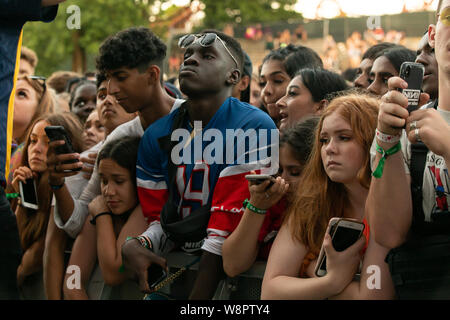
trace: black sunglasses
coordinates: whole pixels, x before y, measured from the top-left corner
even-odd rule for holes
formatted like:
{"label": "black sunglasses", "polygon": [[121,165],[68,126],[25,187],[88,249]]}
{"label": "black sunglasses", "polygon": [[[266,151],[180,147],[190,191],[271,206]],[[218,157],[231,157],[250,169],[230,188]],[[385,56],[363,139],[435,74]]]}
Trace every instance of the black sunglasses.
{"label": "black sunglasses", "polygon": [[220,41],[228,53],[235,63],[237,68],[239,68],[237,60],[235,58],[228,48],[225,43],[217,34],[213,33],[207,33],[203,34],[189,34],[184,36],[180,38],[178,42],[178,46],[181,48],[185,48],[191,45],[196,42],[200,42],[198,43],[203,47],[208,47],[212,46],[215,41],[218,40]]}

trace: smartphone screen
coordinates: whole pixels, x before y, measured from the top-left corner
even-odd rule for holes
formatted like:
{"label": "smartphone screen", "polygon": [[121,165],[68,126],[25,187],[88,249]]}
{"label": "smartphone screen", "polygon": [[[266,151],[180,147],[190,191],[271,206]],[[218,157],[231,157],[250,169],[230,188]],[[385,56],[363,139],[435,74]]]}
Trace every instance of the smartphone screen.
{"label": "smartphone screen", "polygon": [[[37,195],[35,187],[34,179],[27,179],[25,183],[20,182],[21,186],[21,190],[22,202],[23,200],[25,206],[30,208],[37,209],[38,204]],[[31,205],[33,206],[28,206]]]}
{"label": "smartphone screen", "polygon": [[348,228],[338,227],[335,232],[332,242],[335,249],[337,252],[343,251],[349,247],[357,241],[361,232],[360,230],[352,229]]}
{"label": "smartphone screen", "polygon": [[166,278],[167,274],[165,270],[159,265],[155,263],[154,263],[147,269],[148,275],[148,283],[150,288],[154,287],[159,283]]}
{"label": "smartphone screen", "polygon": [[[334,231],[334,235],[332,239],[332,243],[335,250],[339,252],[343,251],[355,243],[359,238],[362,230],[352,229],[353,228],[340,227],[335,225],[330,229],[330,233],[332,236]],[[324,255],[322,262],[319,268],[319,270],[326,272],[326,255]]]}

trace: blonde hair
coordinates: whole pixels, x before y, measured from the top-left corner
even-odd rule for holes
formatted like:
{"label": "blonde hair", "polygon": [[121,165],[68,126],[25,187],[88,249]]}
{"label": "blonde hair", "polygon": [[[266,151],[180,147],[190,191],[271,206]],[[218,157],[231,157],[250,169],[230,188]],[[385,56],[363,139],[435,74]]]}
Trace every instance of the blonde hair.
{"label": "blonde hair", "polygon": [[323,238],[330,218],[335,217],[343,217],[346,209],[350,205],[346,189],[342,183],[333,182],[327,175],[323,166],[321,155],[322,142],[320,140],[320,134],[323,125],[324,119],[332,114],[337,113],[345,119],[351,127],[356,141],[364,151],[365,155],[362,166],[357,174],[357,179],[363,187],[369,188],[371,175],[369,150],[373,140],[376,126],[379,103],[378,99],[365,95],[351,94],[333,99],[322,115],[316,130],[314,145],[311,156],[304,169],[294,201],[285,218],[285,222],[289,222],[292,237],[305,244],[314,255],[319,253]]}
{"label": "blonde hair", "polygon": [[31,128],[31,125],[36,119],[45,114],[54,112],[55,102],[53,97],[50,91],[45,88],[45,84],[41,84],[39,80],[32,79],[28,76],[18,77],[18,80],[24,80],[28,82],[28,83],[33,89],[36,93],[38,104],[35,113],[31,119],[26,131],[21,136],[17,138],[17,143],[20,144],[24,142]]}
{"label": "blonde hair", "polygon": [[38,58],[35,52],[31,49],[27,47],[23,46],[21,48],[21,54],[20,58],[22,61],[22,59],[29,62],[29,64],[33,67],[31,68],[35,68],[38,62]]}

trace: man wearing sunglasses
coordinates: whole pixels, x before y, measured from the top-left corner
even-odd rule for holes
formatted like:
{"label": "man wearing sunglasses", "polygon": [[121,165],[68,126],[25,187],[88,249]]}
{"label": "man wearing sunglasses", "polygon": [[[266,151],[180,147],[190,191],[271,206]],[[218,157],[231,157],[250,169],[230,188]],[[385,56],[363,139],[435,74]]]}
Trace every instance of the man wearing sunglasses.
{"label": "man wearing sunglasses", "polygon": [[0,181],[2,185],[0,189],[0,243],[3,243],[0,247],[0,299],[19,299],[16,283],[16,271],[21,259],[20,254],[20,248],[15,217],[10,208],[4,190],[9,167],[12,127],[13,101],[10,97],[14,95],[13,91],[16,68],[16,58],[21,49],[22,27],[28,21],[39,21],[50,22],[56,17],[57,11],[56,5],[66,0],[21,0],[12,2],[7,0],[0,0],[0,119]]}
{"label": "man wearing sunglasses", "polygon": [[[244,58],[241,46],[235,39],[215,30],[207,30],[199,34],[189,34],[180,39],[179,46],[185,49],[184,58],[179,74],[180,89],[187,97],[187,101],[177,110],[156,122],[146,130],[139,147],[137,169],[138,193],[143,212],[151,226],[143,234],[148,245],[144,247],[137,239],[129,240],[122,246],[122,254],[125,267],[138,276],[141,290],[150,292],[146,271],[151,264],[156,263],[165,268],[165,261],[162,257],[172,250],[179,248],[188,252],[202,252],[199,268],[193,289],[186,295],[193,299],[211,299],[220,280],[224,276],[221,253],[223,241],[232,230],[248,192],[248,184],[244,177],[251,170],[259,169],[255,165],[247,163],[241,165],[236,159],[250,151],[248,145],[242,154],[235,154],[231,161],[226,161],[216,152],[218,162],[207,160],[203,153],[214,143],[226,146],[226,140],[202,139],[202,135],[213,131],[221,134],[224,138],[227,130],[265,129],[269,134],[276,129],[275,125],[267,114],[256,108],[231,97],[233,87],[239,82]],[[176,243],[168,236],[168,232],[175,233],[168,226],[167,217],[174,213],[180,223],[191,218],[191,213],[206,207],[206,221],[195,225],[205,234],[198,237],[202,240],[196,242],[183,240]],[[165,137],[175,138],[171,132],[188,132],[186,141],[182,140],[183,156],[174,152],[175,146],[163,149]],[[195,150],[185,160],[185,150],[192,150],[199,145],[203,156],[197,159]],[[170,203],[176,207],[171,211]],[[269,135],[267,143],[271,143]],[[169,168],[169,160],[173,163]],[[171,180],[175,176],[180,178]]]}
{"label": "man wearing sunglasses", "polygon": [[[419,236],[418,231],[427,230],[430,234],[450,233],[450,226],[448,226],[450,181],[448,170],[450,163],[450,0],[439,0],[436,25],[430,25],[428,31],[429,46],[434,49],[438,67],[438,107],[422,109],[409,113],[407,109],[408,102],[406,97],[396,90],[399,88],[407,88],[407,83],[399,77],[392,77],[388,83],[390,91],[383,96],[378,119],[378,133],[371,151],[374,161],[372,168],[381,168],[382,177],[372,178],[369,194],[366,206],[371,224],[371,229],[378,243],[389,248],[398,247],[411,236]],[[416,174],[416,170],[411,169],[411,145],[422,141],[427,149],[421,162],[424,167],[423,173]],[[429,96],[426,92],[420,95],[420,106],[429,100]],[[415,299],[427,299],[422,290],[414,294]],[[399,142],[401,146],[400,152],[391,152]],[[432,278],[437,273],[430,270],[426,274]],[[423,175],[423,182],[417,186],[416,182]],[[426,223],[422,225],[420,220],[416,221],[421,215]],[[414,188],[410,187],[411,183],[415,184]],[[416,287],[422,289],[421,284]],[[383,156],[383,152],[389,153]]]}

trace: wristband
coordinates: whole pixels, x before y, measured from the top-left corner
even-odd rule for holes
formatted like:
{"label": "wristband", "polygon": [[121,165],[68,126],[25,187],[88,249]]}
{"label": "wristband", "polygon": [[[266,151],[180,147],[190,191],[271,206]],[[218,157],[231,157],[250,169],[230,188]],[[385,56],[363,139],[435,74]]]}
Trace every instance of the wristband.
{"label": "wristband", "polygon": [[112,213],[110,212],[103,212],[99,214],[98,214],[90,220],[90,222],[92,225],[96,225],[96,219],[101,216],[104,215],[108,215],[112,216]]}
{"label": "wristband", "polygon": [[14,199],[19,197],[21,195],[18,193],[6,193],[6,198],[9,199]]}
{"label": "wristband", "polygon": [[64,185],[65,184],[65,180],[63,180],[63,182],[59,185],[53,185],[50,181],[49,179],[49,184],[52,190],[57,190],[61,189]]}
{"label": "wristband", "polygon": [[381,147],[379,146],[377,142],[376,143],[376,151],[380,153],[381,153],[382,157],[379,162],[376,169],[375,170],[372,175],[376,178],[381,178],[383,173],[385,161],[387,157],[392,155],[396,153],[400,150],[401,150],[401,143],[399,142],[391,148],[386,151]]}
{"label": "wristband", "polygon": [[376,130],[376,138],[381,141],[383,142],[390,143],[395,143],[400,141],[401,137],[401,135],[390,135],[380,132],[377,128]]}
{"label": "wristband", "polygon": [[153,248],[152,243],[149,237],[145,236],[140,236],[136,237],[128,237],[127,236],[126,241],[133,239],[137,239],[140,243],[142,246],[151,251],[153,251]]}
{"label": "wristband", "polygon": [[243,203],[243,207],[246,208],[255,213],[263,215],[266,214],[267,210],[265,209],[261,209],[257,208],[250,203],[248,199],[245,199]]}

